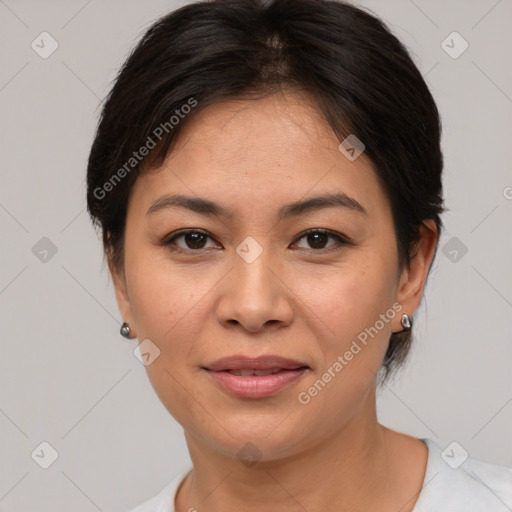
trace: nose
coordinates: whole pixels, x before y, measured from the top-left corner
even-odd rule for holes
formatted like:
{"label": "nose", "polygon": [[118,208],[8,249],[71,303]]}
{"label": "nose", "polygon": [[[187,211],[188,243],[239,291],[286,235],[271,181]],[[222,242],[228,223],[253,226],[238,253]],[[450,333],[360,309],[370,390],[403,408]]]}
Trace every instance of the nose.
{"label": "nose", "polygon": [[239,326],[249,332],[254,333],[290,325],[293,319],[293,308],[290,300],[292,295],[289,286],[285,281],[281,265],[269,256],[269,250],[265,249],[255,261],[249,262],[245,260],[237,254],[234,254],[234,267],[223,282],[219,290],[220,296],[216,306],[216,318],[225,327]]}

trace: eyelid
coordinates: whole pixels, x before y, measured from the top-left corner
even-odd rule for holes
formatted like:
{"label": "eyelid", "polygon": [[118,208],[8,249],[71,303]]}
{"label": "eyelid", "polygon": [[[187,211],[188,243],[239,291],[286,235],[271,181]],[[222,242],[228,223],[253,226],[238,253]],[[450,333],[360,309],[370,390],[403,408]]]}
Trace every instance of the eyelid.
{"label": "eyelid", "polygon": [[[204,235],[204,236],[213,240],[218,243],[212,235],[208,231],[198,228],[188,228],[179,230],[165,237],[162,241],[160,245],[164,246],[168,246],[173,244],[174,240],[181,236],[183,236],[192,233],[198,233]],[[184,249],[180,247],[176,246],[176,250],[180,250],[188,252],[198,252],[204,249],[192,250],[194,249]]]}
{"label": "eyelid", "polygon": [[[341,245],[354,245],[350,238],[337,232],[322,228],[311,228],[299,234],[292,243],[293,244],[299,241],[311,233],[320,233],[325,234],[337,240],[338,244],[330,247],[318,249],[309,249],[301,248],[298,250],[306,250],[318,253],[325,253],[337,249]],[[160,245],[165,246],[175,245],[173,250],[192,253],[198,253],[209,248],[195,249],[184,249],[174,244],[174,240],[181,236],[191,233],[199,233],[218,243],[218,242],[208,231],[198,228],[186,228],[173,233],[163,239]]]}
{"label": "eyelid", "polygon": [[311,228],[301,233],[297,236],[297,240],[311,233],[324,233],[333,237],[338,238],[346,242],[347,243],[351,242],[349,238],[345,235],[341,233],[324,228]]}
{"label": "eyelid", "polygon": [[350,238],[342,234],[328,229],[320,228],[313,228],[308,230],[307,230],[298,235],[293,243],[300,240],[309,234],[314,233],[320,233],[325,234],[337,240],[338,244],[333,246],[328,247],[323,249],[302,249],[304,250],[308,250],[319,253],[325,253],[331,250],[335,250],[341,245],[354,245]]}

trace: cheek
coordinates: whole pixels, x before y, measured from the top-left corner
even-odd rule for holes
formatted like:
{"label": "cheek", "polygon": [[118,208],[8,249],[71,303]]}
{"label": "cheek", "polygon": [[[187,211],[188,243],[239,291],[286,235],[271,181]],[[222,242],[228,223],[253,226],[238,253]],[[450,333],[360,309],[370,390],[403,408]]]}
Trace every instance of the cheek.
{"label": "cheek", "polygon": [[310,286],[304,286],[305,297],[309,297],[309,304],[315,304],[319,315],[332,330],[344,340],[355,337],[361,331],[375,323],[381,315],[391,308],[394,300],[396,283],[393,278],[395,274],[393,265],[380,258],[361,255],[357,262],[338,270],[330,271],[329,278],[325,280],[321,289]]}
{"label": "cheek", "polygon": [[317,316],[323,321],[317,325],[326,324],[329,328],[325,337],[319,336],[316,339],[318,354],[316,371],[301,390],[307,394],[301,396],[317,414],[329,417],[329,408],[336,404],[336,410],[348,412],[356,410],[363,399],[378,372],[384,358],[392,328],[392,321],[397,314],[393,308],[396,270],[393,258],[384,258],[382,254],[368,252],[359,255],[351,264],[332,272],[321,288],[317,288],[315,293],[313,286],[304,286],[304,295],[310,299],[308,304],[315,304]]}
{"label": "cheek", "polygon": [[138,335],[152,339],[164,341],[169,338],[182,338],[174,336],[174,330],[183,328],[184,323],[191,329],[197,324],[189,319],[197,314],[197,308],[201,306],[202,300],[214,286],[220,277],[215,270],[191,263],[177,264],[172,258],[170,251],[164,247],[158,247],[147,241],[142,228],[134,221],[125,242],[125,261],[131,307]]}
{"label": "cheek", "polygon": [[199,331],[201,324],[198,319],[204,315],[204,309],[208,301],[208,293],[214,287],[216,280],[211,276],[191,275],[190,271],[178,271],[174,269],[151,265],[145,269],[139,266],[136,273],[132,273],[130,287],[132,294],[132,311],[139,336],[152,339],[156,344],[161,344],[163,349],[168,350],[172,344],[173,349],[185,349]]}
{"label": "cheek", "polygon": [[[329,329],[326,336],[315,336],[316,347],[310,347],[317,352],[315,372],[303,384],[299,390],[301,394],[295,397],[300,410],[312,418],[323,418],[322,422],[324,433],[330,430],[334,431],[339,428],[341,420],[347,422],[369,398],[368,394],[384,358],[391,330],[391,321],[396,314],[393,308],[394,297],[393,293],[394,281],[386,276],[395,275],[375,260],[371,268],[352,273],[346,272],[333,273],[323,288],[322,293],[313,293],[309,286],[309,305],[315,304],[317,316],[321,319],[313,329],[318,334],[322,325],[327,325]],[[303,428],[308,428],[306,421]],[[384,320],[380,318],[387,313]],[[304,290],[305,298],[308,292]]]}
{"label": "cheek", "polygon": [[148,339],[158,347],[159,356],[144,368],[156,394],[172,416],[181,421],[194,421],[188,415],[197,416],[199,422],[205,420],[201,416],[201,411],[191,407],[191,395],[200,399],[200,394],[195,388],[193,363],[198,360],[197,345],[208,319],[208,311],[211,307],[208,293],[218,280],[212,273],[205,275],[198,271],[173,268],[154,259],[132,253],[131,266],[127,273],[130,277],[131,307],[139,341]]}

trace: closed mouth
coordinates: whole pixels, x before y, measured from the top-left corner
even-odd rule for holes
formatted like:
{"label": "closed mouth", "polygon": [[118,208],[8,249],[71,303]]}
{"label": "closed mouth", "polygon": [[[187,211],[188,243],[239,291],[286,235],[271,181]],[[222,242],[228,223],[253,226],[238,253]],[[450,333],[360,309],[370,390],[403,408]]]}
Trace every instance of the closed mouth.
{"label": "closed mouth", "polygon": [[305,366],[292,369],[276,368],[263,370],[251,369],[241,369],[219,370],[224,371],[232,375],[245,377],[252,376],[264,376],[273,375],[282,372],[288,371],[292,371],[306,368]]}

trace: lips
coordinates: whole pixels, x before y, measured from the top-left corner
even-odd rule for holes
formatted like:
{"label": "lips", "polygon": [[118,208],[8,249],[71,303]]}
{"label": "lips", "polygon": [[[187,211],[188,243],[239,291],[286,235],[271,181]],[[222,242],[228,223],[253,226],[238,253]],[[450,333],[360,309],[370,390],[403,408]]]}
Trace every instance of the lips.
{"label": "lips", "polygon": [[272,368],[274,369],[262,370],[251,369],[245,370],[240,369],[232,370],[222,370],[234,375],[246,377],[249,376],[262,376],[275,374],[281,371],[287,371],[280,368]]}
{"label": "lips", "polygon": [[223,358],[209,364],[205,365],[205,368],[211,371],[265,371],[294,370],[303,367],[307,367],[307,363],[278,356],[263,356],[255,358],[251,358],[243,356],[232,356]]}
{"label": "lips", "polygon": [[274,395],[296,383],[309,368],[304,362],[276,356],[264,356],[256,358],[250,358],[243,356],[233,356],[218,360],[209,364],[203,368],[223,390],[239,398],[264,398]]}

